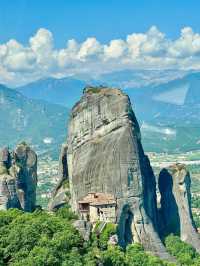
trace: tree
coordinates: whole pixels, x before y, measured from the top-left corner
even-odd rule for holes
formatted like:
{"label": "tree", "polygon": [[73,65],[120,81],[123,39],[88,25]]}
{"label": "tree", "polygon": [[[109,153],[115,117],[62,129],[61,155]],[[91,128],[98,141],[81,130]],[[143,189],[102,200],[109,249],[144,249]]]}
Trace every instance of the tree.
{"label": "tree", "polygon": [[108,266],[124,266],[126,265],[124,252],[117,246],[108,246],[108,249],[102,252],[102,259],[103,265]]}
{"label": "tree", "polygon": [[3,265],[33,265],[33,261],[37,265],[60,265],[65,262],[65,265],[68,265],[70,261],[74,261],[76,259],[75,265],[79,265],[77,261],[81,261],[81,253],[84,249],[83,240],[79,233],[68,219],[64,218],[41,211],[37,211],[33,213],[25,213],[13,210],[9,210],[5,212],[0,212],[0,252]]}
{"label": "tree", "polygon": [[132,244],[128,246],[126,250],[126,262],[128,266],[158,266],[156,265],[163,266],[173,266],[174,264],[167,262],[163,261],[159,258],[149,253],[145,252],[143,247],[139,244]]}
{"label": "tree", "polygon": [[199,256],[199,255],[192,246],[184,242],[182,242],[178,236],[175,236],[171,234],[165,240],[165,244],[168,252],[175,257],[176,257],[178,262],[182,265],[190,265],[188,266],[194,265],[198,262],[196,261],[200,261]]}

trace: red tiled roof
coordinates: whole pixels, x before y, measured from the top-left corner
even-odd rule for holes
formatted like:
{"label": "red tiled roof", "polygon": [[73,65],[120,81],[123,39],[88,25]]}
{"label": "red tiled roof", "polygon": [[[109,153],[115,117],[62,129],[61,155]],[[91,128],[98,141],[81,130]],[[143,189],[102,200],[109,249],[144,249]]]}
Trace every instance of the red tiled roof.
{"label": "red tiled roof", "polygon": [[101,193],[88,193],[84,198],[77,202],[80,204],[89,203],[87,204],[94,205],[103,205],[112,204],[116,204],[116,201],[113,195],[109,194]]}

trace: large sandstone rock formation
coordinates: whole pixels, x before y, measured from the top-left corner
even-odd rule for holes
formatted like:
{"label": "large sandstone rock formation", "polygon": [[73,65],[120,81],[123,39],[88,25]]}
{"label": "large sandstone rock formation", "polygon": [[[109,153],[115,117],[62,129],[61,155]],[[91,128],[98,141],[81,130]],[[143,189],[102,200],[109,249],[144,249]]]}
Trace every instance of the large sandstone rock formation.
{"label": "large sandstone rock formation", "polygon": [[91,197],[95,197],[100,193],[107,195],[112,195],[115,200],[116,206],[116,220],[118,224],[118,231],[119,243],[123,246],[132,242],[139,242],[148,250],[165,259],[169,259],[173,260],[166,251],[161,241],[162,237],[172,233],[179,234],[182,240],[191,244],[200,252],[199,239],[194,226],[191,212],[190,199],[190,179],[189,174],[183,165],[176,165],[167,170],[161,171],[159,181],[159,187],[161,195],[161,207],[158,213],[156,195],[156,181],[148,158],[144,153],[141,143],[140,130],[135,116],[133,112],[129,98],[120,89],[98,88],[89,87],[84,90],[82,98],[72,109],[69,126],[67,143],[62,148],[60,159],[60,181],[54,192],[54,196],[52,202],[54,207],[64,202],[63,194],[66,190],[65,183],[69,180],[72,208],[75,212],[83,214],[85,201],[83,200]]}
{"label": "large sandstone rock formation", "polygon": [[69,125],[67,145],[67,158],[63,163],[67,166],[70,185],[71,199],[71,204],[74,211],[78,212],[78,201],[91,192],[100,192],[110,194],[115,197],[117,205],[117,221],[119,225],[119,242],[123,246],[131,242],[141,242],[147,250],[149,250],[165,259],[169,257],[157,233],[157,217],[156,194],[156,187],[155,178],[148,159],[144,154],[141,143],[140,130],[135,116],[133,112],[129,98],[120,89],[98,88],[94,88],[90,87],[85,89],[81,100],[73,107]]}
{"label": "large sandstone rock formation", "polygon": [[18,208],[29,212],[35,210],[36,198],[37,172],[37,157],[34,151],[25,143],[20,143],[16,148],[11,154],[7,148],[0,151],[0,209]]}
{"label": "large sandstone rock formation", "polygon": [[167,169],[163,169],[160,173],[159,178],[159,188],[161,195],[161,208],[160,212],[161,216],[161,224],[160,226],[162,234],[167,235],[171,233],[179,235],[182,240],[192,245],[200,253],[200,239],[195,227],[191,211],[191,198],[190,187],[191,181],[189,173],[183,164],[175,164]]}

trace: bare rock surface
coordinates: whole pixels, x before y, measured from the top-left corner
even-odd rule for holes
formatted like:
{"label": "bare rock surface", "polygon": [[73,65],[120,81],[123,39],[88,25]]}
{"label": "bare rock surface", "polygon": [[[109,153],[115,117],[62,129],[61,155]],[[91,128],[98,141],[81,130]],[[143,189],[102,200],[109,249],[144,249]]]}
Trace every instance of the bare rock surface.
{"label": "bare rock surface", "polygon": [[169,235],[167,234],[173,233],[180,236],[181,240],[186,242],[190,244],[200,253],[200,239],[195,227],[192,215],[191,208],[191,199],[190,186],[191,182],[190,175],[186,168],[184,164],[175,164],[167,169],[163,169],[160,173],[159,178],[159,188],[161,195],[161,208],[160,212],[162,225],[161,230],[164,235]]}
{"label": "bare rock surface", "polygon": [[33,150],[25,143],[20,143],[12,153],[6,148],[2,149],[0,152],[0,209],[18,208],[30,212],[35,209],[36,199],[37,173],[37,156]]}
{"label": "bare rock surface", "polygon": [[80,101],[73,107],[69,125],[67,144],[67,162],[71,196],[71,204],[74,211],[78,212],[78,201],[91,192],[99,192],[111,194],[115,197],[117,204],[117,220],[119,227],[119,243],[123,246],[132,242],[141,242],[145,248],[165,259],[170,257],[166,251],[158,235],[157,222],[156,189],[155,178],[148,159],[145,155],[141,143],[141,139],[139,126],[131,106],[128,96],[118,89],[88,87],[84,91],[84,93]]}
{"label": "bare rock surface", "polygon": [[82,236],[84,240],[89,241],[92,228],[92,224],[89,222],[87,222],[83,220],[76,220],[73,224],[75,228],[79,231]]}
{"label": "bare rock surface", "polygon": [[[129,243],[141,243],[145,249],[162,258],[175,261],[166,251],[161,239],[168,234],[173,233],[180,236],[182,240],[190,244],[200,253],[200,241],[193,220],[191,210],[190,176],[184,165],[177,164],[167,169],[162,170],[159,177],[159,188],[161,196],[161,206],[159,211],[157,207],[156,190],[156,181],[148,158],[144,153],[141,143],[140,129],[128,96],[118,89],[113,89],[102,87],[86,87],[80,100],[72,109],[69,125],[67,143],[62,147],[60,159],[60,180],[54,192],[53,202],[55,207],[66,201],[63,196],[66,191],[65,183],[69,181],[69,186],[67,192],[70,188],[70,203],[73,209],[77,214],[81,214],[80,201],[88,195],[102,193],[113,196],[116,202],[116,220],[118,224],[118,243],[124,247]],[[84,234],[88,233],[84,226],[88,221],[79,221],[76,225],[79,230]]]}
{"label": "bare rock surface", "polygon": [[60,207],[64,204],[68,202],[69,202],[69,193],[70,195],[69,186],[68,166],[67,163],[67,147],[68,147],[66,143],[64,143],[61,148],[60,156],[59,161],[59,179],[58,183],[53,191],[51,200],[50,201],[48,205],[48,209],[51,211],[52,211]]}

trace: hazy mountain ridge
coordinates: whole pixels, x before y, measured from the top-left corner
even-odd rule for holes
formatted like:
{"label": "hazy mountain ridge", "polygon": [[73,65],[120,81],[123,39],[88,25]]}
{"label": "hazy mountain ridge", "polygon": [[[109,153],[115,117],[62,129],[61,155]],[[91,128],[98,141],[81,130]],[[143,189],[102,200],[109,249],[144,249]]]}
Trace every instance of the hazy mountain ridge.
{"label": "hazy mountain ridge", "polygon": [[46,79],[42,79],[19,88],[16,89],[25,96],[32,99],[43,100],[47,101],[54,104],[58,104],[64,106],[71,107],[79,98],[86,83],[85,81],[72,78],[66,78],[58,79],[52,78],[48,78]]}
{"label": "hazy mountain ridge", "polygon": [[[194,118],[194,123],[200,116],[194,116],[196,112],[192,112],[195,107],[195,111],[199,110],[200,102],[199,88],[200,86],[200,73],[194,73],[186,76],[182,78],[178,79],[162,84],[155,86],[148,86],[140,88],[130,88],[125,90],[133,101],[138,112],[139,116],[146,120],[151,120],[149,119],[158,120],[163,117],[165,119],[172,116],[176,117],[185,121],[185,117]],[[183,111],[186,108],[191,108],[191,112],[183,114]],[[145,105],[145,109],[149,109],[150,113],[148,112],[140,112],[141,107],[143,109]],[[175,110],[178,113],[174,113]]]}
{"label": "hazy mountain ridge", "polygon": [[173,80],[184,77],[189,72],[177,70],[179,71],[171,70],[124,70],[120,71],[117,71],[105,74],[102,74],[99,78],[102,82],[107,84],[107,85],[120,87],[121,88],[141,88],[145,86],[155,86],[157,85],[166,83],[172,80]]}
{"label": "hazy mountain ridge", "polygon": [[188,72],[181,71],[177,71],[139,70],[122,70],[100,75],[95,79],[91,79],[87,76],[75,76],[58,79],[50,78],[39,80],[17,88],[17,90],[27,97],[34,99],[40,99],[45,100],[49,102],[63,105],[68,107],[72,107],[75,102],[77,101],[82,93],[83,88],[87,85],[103,85],[124,88],[137,88],[147,86],[161,84],[175,79],[183,76]]}
{"label": "hazy mountain ridge", "polygon": [[47,149],[49,144],[60,144],[61,141],[63,141],[66,122],[68,115],[68,109],[64,107],[58,105],[52,104],[39,100],[34,100],[28,99],[18,92],[14,90],[1,85],[0,88],[0,130],[1,134],[0,139],[0,146],[7,145],[14,146],[18,142],[24,140],[33,145],[39,146],[40,151],[42,148]]}
{"label": "hazy mountain ridge", "polygon": [[156,86],[149,86],[138,89],[138,88],[125,90],[129,95],[133,103],[138,117],[142,126],[143,139],[146,150],[181,151],[181,150],[200,149],[200,130],[199,126],[200,120],[200,97],[199,93],[200,81],[200,73],[192,73],[182,78],[171,81],[167,83]]}

